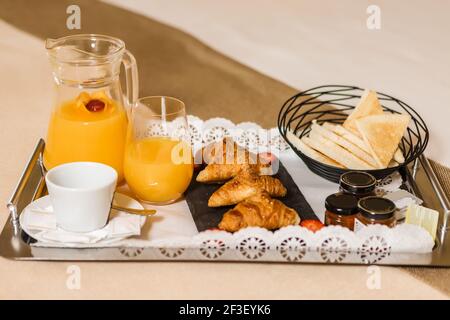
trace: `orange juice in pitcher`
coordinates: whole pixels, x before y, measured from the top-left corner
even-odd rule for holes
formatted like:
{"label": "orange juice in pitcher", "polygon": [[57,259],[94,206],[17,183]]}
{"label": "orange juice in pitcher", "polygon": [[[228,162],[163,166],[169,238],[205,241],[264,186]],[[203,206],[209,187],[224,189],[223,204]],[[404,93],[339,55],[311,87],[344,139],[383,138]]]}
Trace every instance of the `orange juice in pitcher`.
{"label": "orange juice in pitcher", "polygon": [[44,155],[44,166],[49,169],[60,164],[76,161],[91,161],[103,163],[115,168],[119,176],[120,181],[123,177],[123,154],[124,150],[127,124],[127,116],[123,107],[108,97],[102,90],[91,95],[85,92],[81,93],[76,99],[66,102],[55,108],[51,116]]}
{"label": "orange juice in pitcher", "polygon": [[[125,49],[125,43],[120,39],[101,35],[89,34],[87,35],[74,35],[54,40],[48,38],[46,45],[53,70],[56,92],[56,101],[50,118],[44,155],[44,164],[47,169],[66,162],[83,161],[90,161],[103,163],[115,168],[119,176],[119,182],[123,177],[123,158],[128,120],[127,115],[127,106],[131,106],[137,98],[138,91],[136,59]],[[120,67],[122,63],[125,67],[127,94],[127,99],[124,99],[120,83]]]}

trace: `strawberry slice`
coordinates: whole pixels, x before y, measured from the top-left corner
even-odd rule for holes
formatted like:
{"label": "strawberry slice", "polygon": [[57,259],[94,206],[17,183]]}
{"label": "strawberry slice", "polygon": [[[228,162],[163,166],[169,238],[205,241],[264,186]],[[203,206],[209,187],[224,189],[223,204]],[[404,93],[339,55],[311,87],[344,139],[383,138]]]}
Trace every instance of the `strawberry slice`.
{"label": "strawberry slice", "polygon": [[315,232],[319,230],[324,227],[324,224],[318,220],[304,220],[300,222],[300,226],[304,227],[308,229],[313,232]]}

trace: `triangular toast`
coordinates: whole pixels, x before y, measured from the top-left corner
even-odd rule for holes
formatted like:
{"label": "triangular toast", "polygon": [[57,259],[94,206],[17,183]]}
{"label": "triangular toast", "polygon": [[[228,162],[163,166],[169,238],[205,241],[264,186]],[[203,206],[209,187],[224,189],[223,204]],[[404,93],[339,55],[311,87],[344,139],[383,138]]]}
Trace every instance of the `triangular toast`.
{"label": "triangular toast", "polygon": [[371,154],[361,149],[357,146],[350,142],[344,138],[336,134],[332,131],[321,125],[317,124],[316,120],[313,120],[312,128],[312,132],[316,132],[325,138],[337,144],[372,166],[376,168],[377,164],[373,158]]}
{"label": "triangular toast", "polygon": [[[326,129],[330,130],[339,135],[348,141],[357,146],[361,149],[370,154],[372,153],[370,147],[366,145],[366,142],[359,136],[357,136],[351,132],[340,125],[332,124],[328,122],[324,122],[322,126]],[[396,164],[392,163],[391,162],[390,166],[394,166],[399,164],[404,163],[405,159],[401,150],[398,148],[394,154],[394,159]]]}
{"label": "triangular toast", "polygon": [[341,147],[335,143],[325,138],[313,131],[311,131],[309,139],[305,141],[310,147],[324,154],[328,157],[350,169],[361,170],[371,170],[375,168],[357,157],[345,149]]}
{"label": "triangular toast", "polygon": [[344,128],[350,131],[358,136],[362,136],[361,135],[356,126],[355,121],[362,118],[372,115],[383,114],[383,109],[380,104],[375,91],[371,90],[365,90],[358,104],[351,114],[347,118],[343,124]]}
{"label": "triangular toast", "polygon": [[289,130],[288,130],[286,134],[288,140],[293,144],[295,148],[303,153],[309,157],[313,159],[328,165],[343,168],[343,166],[328,157],[308,146],[306,141],[303,141],[308,139],[306,136],[301,139],[296,136]]}
{"label": "triangular toast", "polygon": [[376,115],[368,116],[364,118],[356,120],[356,125],[364,140],[371,150],[372,155],[376,161],[379,168],[384,168],[388,167],[389,163],[392,159],[395,153],[407,127],[410,121],[410,116],[403,114],[384,114],[380,115]]}
{"label": "triangular toast", "polygon": [[354,134],[340,125],[338,124],[332,124],[328,122],[325,122],[322,126],[326,129],[330,130],[339,135],[348,141],[359,147],[361,149],[368,153],[371,153],[370,148],[369,148],[361,137]]}

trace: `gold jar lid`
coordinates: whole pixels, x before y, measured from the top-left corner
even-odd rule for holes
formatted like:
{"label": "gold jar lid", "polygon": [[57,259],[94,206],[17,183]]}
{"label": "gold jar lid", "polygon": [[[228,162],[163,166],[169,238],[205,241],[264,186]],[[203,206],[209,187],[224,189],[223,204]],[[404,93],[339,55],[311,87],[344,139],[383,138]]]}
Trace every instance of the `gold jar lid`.
{"label": "gold jar lid", "polygon": [[374,191],[377,181],[374,176],[366,172],[360,171],[350,171],[341,175],[339,184],[342,189],[343,190],[352,194],[359,195],[366,195]]}
{"label": "gold jar lid", "polygon": [[389,219],[393,217],[396,209],[395,203],[390,200],[386,198],[375,196],[369,196],[371,197],[366,197],[359,200],[358,203],[359,212],[365,217],[371,219],[380,220]]}

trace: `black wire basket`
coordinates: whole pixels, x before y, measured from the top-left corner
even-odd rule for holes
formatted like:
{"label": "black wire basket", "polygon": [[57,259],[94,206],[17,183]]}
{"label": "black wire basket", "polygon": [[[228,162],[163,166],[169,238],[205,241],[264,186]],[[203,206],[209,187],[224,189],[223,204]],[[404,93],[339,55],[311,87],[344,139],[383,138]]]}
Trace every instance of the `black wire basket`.
{"label": "black wire basket", "polygon": [[[295,148],[286,136],[288,129],[300,138],[308,135],[311,129],[312,122],[314,118],[320,124],[326,121],[336,124],[341,124],[358,103],[365,89],[353,86],[333,85],[324,85],[301,92],[288,99],[283,105],[278,116],[278,127],[281,134],[295,152],[304,162],[310,170],[322,177],[333,182],[339,182],[340,175],[350,170],[328,165],[311,158]],[[374,175],[376,179],[381,179],[402,168],[422,154],[426,148],[429,138],[429,132],[425,123],[418,113],[407,104],[389,95],[377,92],[378,98],[384,110],[393,113],[408,113],[411,117],[411,121],[404,136],[401,141],[399,147],[403,153],[405,162],[397,166],[383,169],[365,171]]]}

